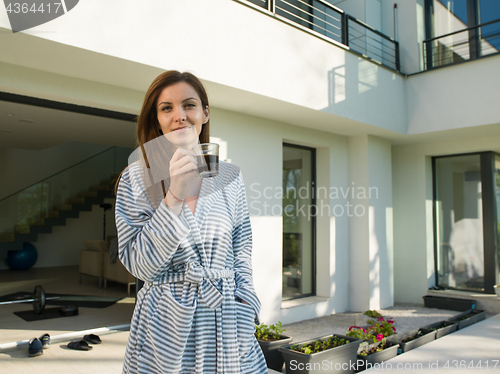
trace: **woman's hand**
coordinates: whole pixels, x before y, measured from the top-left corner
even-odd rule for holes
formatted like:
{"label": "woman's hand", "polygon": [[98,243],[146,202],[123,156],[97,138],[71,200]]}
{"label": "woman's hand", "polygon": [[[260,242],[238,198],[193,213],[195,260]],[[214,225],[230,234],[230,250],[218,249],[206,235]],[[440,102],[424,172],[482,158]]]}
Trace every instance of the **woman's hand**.
{"label": "woman's hand", "polygon": [[175,152],[170,161],[169,171],[170,173],[170,190],[177,200],[185,200],[188,193],[189,182],[198,175],[197,171],[198,167],[196,158],[193,152],[179,147]]}

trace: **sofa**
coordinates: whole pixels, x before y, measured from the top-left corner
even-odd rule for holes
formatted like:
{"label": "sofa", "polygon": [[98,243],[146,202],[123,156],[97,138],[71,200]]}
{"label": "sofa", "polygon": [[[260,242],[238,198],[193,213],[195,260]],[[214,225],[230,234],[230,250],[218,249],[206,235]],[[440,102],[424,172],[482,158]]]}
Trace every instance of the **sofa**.
{"label": "sofa", "polygon": [[[116,236],[114,237],[107,237],[108,241],[103,240],[89,239],[84,241],[86,248],[80,252],[80,283],[82,274],[94,276],[99,278],[99,287],[101,287],[102,280],[104,280],[104,288],[107,288],[107,280],[119,283],[127,284],[128,295],[130,296],[130,289],[131,285],[135,285],[136,280],[134,276],[130,274],[120,261],[120,260],[116,258],[116,252],[110,254],[110,247],[113,248],[113,244],[116,244]],[[111,262],[113,257],[116,262]]]}

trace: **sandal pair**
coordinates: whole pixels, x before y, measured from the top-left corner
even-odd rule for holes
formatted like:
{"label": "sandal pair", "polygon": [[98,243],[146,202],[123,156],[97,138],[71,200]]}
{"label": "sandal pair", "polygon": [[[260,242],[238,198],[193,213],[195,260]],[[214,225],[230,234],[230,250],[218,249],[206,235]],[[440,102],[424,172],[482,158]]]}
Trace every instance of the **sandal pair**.
{"label": "sandal pair", "polygon": [[89,342],[93,344],[101,344],[102,341],[101,341],[100,337],[94,334],[88,334],[90,335],[85,335],[82,340],[77,341],[73,341],[69,343],[68,343],[67,347],[71,349],[87,351],[91,350],[93,347],[88,344]]}

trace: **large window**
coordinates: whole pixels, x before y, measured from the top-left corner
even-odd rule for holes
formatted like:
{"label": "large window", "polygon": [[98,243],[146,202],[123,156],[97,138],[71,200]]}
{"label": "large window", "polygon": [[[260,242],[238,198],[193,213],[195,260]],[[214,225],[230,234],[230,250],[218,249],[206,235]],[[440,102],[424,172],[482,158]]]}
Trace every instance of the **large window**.
{"label": "large window", "polygon": [[478,58],[500,52],[500,1],[496,0],[426,0],[426,21],[427,27],[424,53],[427,68],[441,66]]}
{"label": "large window", "polygon": [[498,211],[500,192],[500,158],[491,152],[443,157],[434,158],[434,199],[436,254],[435,258],[436,264],[437,283],[440,287],[493,293],[493,286],[498,280],[498,234],[499,224]]}
{"label": "large window", "polygon": [[[496,254],[497,258],[497,262],[499,265],[498,269],[500,270],[500,155],[496,154],[495,157],[495,174],[494,178],[495,188],[495,196],[496,202],[495,206],[496,210],[495,215],[496,213],[496,232],[495,230],[496,236],[497,250]],[[495,281],[496,284],[499,284],[500,280],[500,274]]]}
{"label": "large window", "polygon": [[283,271],[283,300],[306,296],[315,295],[315,226],[316,206],[314,190],[315,186],[315,149],[284,144],[283,149]]}

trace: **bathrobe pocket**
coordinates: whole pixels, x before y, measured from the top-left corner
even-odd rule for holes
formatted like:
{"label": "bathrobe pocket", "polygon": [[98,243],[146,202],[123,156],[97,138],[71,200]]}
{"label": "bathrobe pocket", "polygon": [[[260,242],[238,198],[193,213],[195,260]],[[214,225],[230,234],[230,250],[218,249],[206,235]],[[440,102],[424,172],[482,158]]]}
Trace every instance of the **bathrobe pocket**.
{"label": "bathrobe pocket", "polygon": [[156,371],[165,373],[172,372],[178,372],[181,368],[181,363],[191,329],[194,315],[196,308],[196,301],[191,305],[185,305],[176,300],[173,296],[169,284],[163,284],[161,295],[156,304],[156,310],[149,322],[147,332],[147,336],[139,360],[139,366],[149,367],[154,362],[156,367],[149,369]]}
{"label": "bathrobe pocket", "polygon": [[253,308],[249,305],[239,302],[235,302],[236,306],[237,328],[237,333],[239,352],[240,357],[244,357],[253,346],[255,327],[255,312]]}

